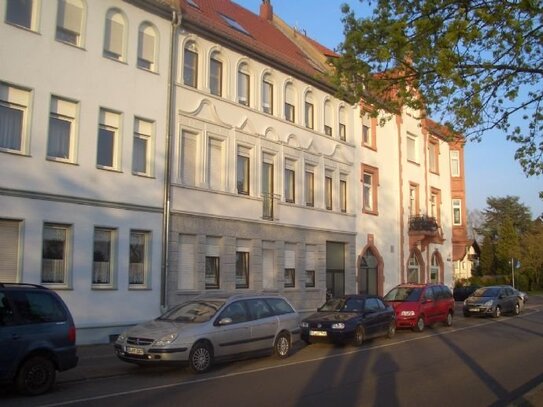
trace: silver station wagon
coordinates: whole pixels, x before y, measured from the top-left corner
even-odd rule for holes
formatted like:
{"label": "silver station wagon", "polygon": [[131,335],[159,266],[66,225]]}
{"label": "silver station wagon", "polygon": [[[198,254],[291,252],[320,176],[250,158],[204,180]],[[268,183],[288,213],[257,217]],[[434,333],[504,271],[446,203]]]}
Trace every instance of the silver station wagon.
{"label": "silver station wagon", "polygon": [[156,319],[130,328],[118,337],[114,346],[116,354],[121,360],[142,365],[149,364],[188,363],[189,368],[196,373],[204,373],[216,360],[239,358],[251,353],[271,351],[280,358],[288,357],[294,343],[299,339],[299,315],[284,297],[279,296],[255,294],[225,296],[210,296],[200,297],[176,306]]}

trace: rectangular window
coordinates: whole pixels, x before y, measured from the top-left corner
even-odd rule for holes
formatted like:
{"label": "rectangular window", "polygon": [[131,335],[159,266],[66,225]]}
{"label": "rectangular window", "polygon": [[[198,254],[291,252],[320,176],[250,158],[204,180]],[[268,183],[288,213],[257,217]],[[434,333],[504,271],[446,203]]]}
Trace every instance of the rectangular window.
{"label": "rectangular window", "polygon": [[261,189],[263,200],[263,217],[266,219],[273,219],[274,215],[274,173],[273,156],[265,154],[263,158],[262,169],[262,180]]}
{"label": "rectangular window", "polygon": [[367,146],[371,146],[370,128],[368,126],[364,125],[362,127],[362,139],[363,145]]}
{"label": "rectangular window", "polygon": [[100,119],[98,135],[97,164],[100,167],[110,168],[114,169],[118,167],[118,162],[117,151],[119,143],[121,118],[120,114],[102,109],[100,109]]}
{"label": "rectangular window", "polygon": [[407,134],[407,160],[416,163],[418,163],[418,139],[415,135],[409,134]]}
{"label": "rectangular window", "polygon": [[134,230],[130,231],[129,276],[129,286],[142,287],[147,286],[148,277],[150,265],[149,266],[150,252],[150,232]]}
{"label": "rectangular window", "polygon": [[305,287],[315,287],[315,281],[316,259],[315,261],[316,253],[316,249],[312,246],[306,245],[306,260],[305,264],[306,276]]}
{"label": "rectangular window", "polygon": [[20,270],[20,252],[19,248],[21,244],[21,229],[22,221],[3,219],[0,218],[0,260],[0,281],[5,282],[17,282]]}
{"label": "rectangular window", "polygon": [[32,29],[34,1],[32,0],[7,0],[6,17],[6,22],[23,27],[28,29]]}
{"label": "rectangular window", "polygon": [[243,104],[241,105],[249,106],[250,88],[250,78],[249,74],[240,70],[238,73],[238,103]]}
{"label": "rectangular window", "polygon": [[284,282],[284,288],[291,288],[295,287],[295,279],[296,257],[296,252],[295,245],[291,244],[287,244],[284,254],[285,255]]}
{"label": "rectangular window", "polygon": [[179,235],[177,263],[177,288],[180,290],[192,290],[196,289],[195,280],[196,282],[195,273],[195,247],[194,236],[188,235]]}
{"label": "rectangular window", "polygon": [[441,192],[438,190],[433,188],[431,189],[430,202],[430,216],[435,218],[436,219],[439,224],[440,222],[440,216],[441,196]]}
{"label": "rectangular window", "polygon": [[450,151],[451,171],[451,176],[454,177],[459,177],[460,175],[460,160],[459,151],[455,150],[451,150],[453,151]]}
{"label": "rectangular window", "polygon": [[430,140],[429,143],[429,171],[438,174],[439,172],[439,144],[437,140]]}
{"label": "rectangular window", "polygon": [[80,4],[66,0],[59,0],[57,12],[56,40],[68,43],[77,46],[81,45],[80,39],[81,35],[82,19],[83,11]]}
{"label": "rectangular window", "polygon": [[305,103],[305,126],[308,128],[313,129],[314,127],[314,107],[312,103],[306,102]]}
{"label": "rectangular window", "polygon": [[409,214],[412,216],[417,216],[419,213],[419,186],[416,184],[411,183],[409,187]]}
{"label": "rectangular window", "polygon": [[92,261],[92,285],[104,285],[111,286],[113,282],[114,255],[113,246],[115,235],[115,230],[111,229],[98,228],[94,228],[94,241]]}
{"label": "rectangular window", "polygon": [[208,145],[208,172],[209,186],[211,189],[223,191],[224,189],[224,173],[225,171],[223,163],[223,140],[211,138],[209,138]]}
{"label": "rectangular window", "polygon": [[198,54],[195,52],[185,47],[184,52],[184,60],[183,83],[186,85],[195,88],[197,87],[198,61]]}
{"label": "rectangular window", "polygon": [[290,160],[285,160],[284,184],[284,190],[285,202],[295,203],[295,163]]}
{"label": "rectangular window", "polygon": [[452,200],[453,220],[453,225],[458,226],[458,225],[462,225],[462,219],[461,200],[459,199],[454,199]]}
{"label": "rectangular window", "polygon": [[249,252],[245,251],[236,251],[236,289],[244,289],[249,288]]}
{"label": "rectangular window", "polygon": [[332,204],[333,200],[332,191],[332,176],[328,175],[326,176],[325,177],[325,205],[327,210],[332,210]]}
{"label": "rectangular window", "polygon": [[314,174],[313,170],[306,170],[305,175],[305,196],[306,206],[313,207],[314,207]]}
{"label": "rectangular window", "polygon": [[237,190],[238,194],[249,195],[250,191],[250,150],[244,147],[238,146],[237,161]]}
{"label": "rectangular window", "polygon": [[71,162],[75,162],[74,155],[76,134],[76,116],[78,108],[77,103],[55,97],[52,97],[49,120],[49,129],[47,151],[47,158],[65,160]]}
{"label": "rectangular window", "polygon": [[363,190],[362,194],[363,212],[371,214],[378,214],[378,188],[379,182],[378,169],[374,167],[363,165],[362,168],[362,186]]}
{"label": "rectangular window", "polygon": [[196,186],[196,181],[197,143],[197,134],[191,133],[186,131],[182,131],[181,150],[180,155],[181,159],[180,168],[180,174],[183,184],[190,186]]}
{"label": "rectangular window", "polygon": [[273,84],[267,81],[263,81],[262,86],[262,93],[263,91],[262,100],[262,111],[268,114],[273,114]]}
{"label": "rectangular window", "polygon": [[295,109],[294,105],[287,103],[285,103],[285,119],[290,122],[294,122],[295,120]]}
{"label": "rectangular window", "polygon": [[214,58],[210,58],[210,92],[214,95],[218,96],[222,96],[222,75],[223,69],[222,62]]}
{"label": "rectangular window", "polygon": [[205,289],[220,289],[220,238],[216,237],[207,237],[206,240],[205,273]]}
{"label": "rectangular window", "polygon": [[339,134],[340,140],[345,141],[346,139],[346,128],[345,124],[340,123],[339,126]]}
{"label": "rectangular window", "polygon": [[115,13],[106,19],[106,27],[104,49],[104,56],[110,58],[121,61],[124,61],[123,51],[124,49],[124,25],[121,20],[122,18],[119,13]]}
{"label": "rectangular window", "polygon": [[68,284],[69,250],[69,244],[71,237],[71,226],[67,225],[49,224],[45,223],[43,229],[42,257],[41,284]]}
{"label": "rectangular window", "polygon": [[346,213],[347,211],[347,182],[345,179],[341,179],[340,182],[340,202],[341,212]]}
{"label": "rectangular window", "polygon": [[30,103],[30,92],[10,86],[4,83],[0,82],[0,149],[19,152],[26,153],[27,137],[28,107]]}
{"label": "rectangular window", "polygon": [[133,173],[151,176],[151,153],[153,129],[154,125],[152,122],[137,118],[135,118],[134,127],[134,132],[133,159],[132,167]]}
{"label": "rectangular window", "polygon": [[330,136],[331,138],[332,134],[332,128],[330,126],[326,125],[324,127],[324,131],[325,135]]}

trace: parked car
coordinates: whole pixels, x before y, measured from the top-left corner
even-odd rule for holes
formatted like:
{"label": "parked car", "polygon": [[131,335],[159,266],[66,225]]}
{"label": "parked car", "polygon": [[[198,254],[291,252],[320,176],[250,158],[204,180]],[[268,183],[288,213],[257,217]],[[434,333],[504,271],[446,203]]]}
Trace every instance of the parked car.
{"label": "parked car", "polygon": [[301,338],[308,344],[322,340],[335,343],[346,343],[351,342],[359,347],[367,339],[387,335],[390,339],[394,336],[396,327],[394,310],[379,297],[371,295],[350,295],[343,298],[329,299],[317,312],[302,320],[301,325]]}
{"label": "parked car", "polygon": [[519,297],[517,290],[510,286],[486,286],[478,289],[464,301],[463,310],[464,317],[475,315],[492,316],[496,318],[500,317],[502,313],[510,313],[515,315],[519,314],[523,306],[522,301]]}
{"label": "parked car", "polygon": [[397,286],[392,289],[384,296],[384,300],[388,303],[392,305],[396,313],[396,324],[397,328],[410,328],[421,333],[426,326],[442,321],[445,325],[450,326],[453,324],[454,311],[454,301],[453,296],[449,288],[442,284],[405,283]]}
{"label": "parked car", "polygon": [[62,371],[73,368],[77,365],[78,361],[76,346],[76,329],[71,315],[66,305],[57,293],[43,286],[28,284],[0,283],[0,383],[14,383],[17,390],[22,393],[29,395],[39,395],[51,389],[55,382],[56,371]]}
{"label": "parked car", "polygon": [[205,373],[215,361],[222,359],[234,359],[249,354],[265,351],[273,351],[278,357],[283,358],[288,356],[295,341],[299,339],[299,315],[288,301],[280,296],[254,294],[255,295],[206,296],[177,305],[156,319],[130,328],[118,337],[114,346],[115,353],[121,360],[142,365],[149,364],[165,364],[178,363],[187,364],[194,373]]}
{"label": "parked car", "polygon": [[463,301],[476,290],[481,287],[477,285],[469,285],[467,286],[459,286],[454,288],[453,291],[453,296],[455,301]]}

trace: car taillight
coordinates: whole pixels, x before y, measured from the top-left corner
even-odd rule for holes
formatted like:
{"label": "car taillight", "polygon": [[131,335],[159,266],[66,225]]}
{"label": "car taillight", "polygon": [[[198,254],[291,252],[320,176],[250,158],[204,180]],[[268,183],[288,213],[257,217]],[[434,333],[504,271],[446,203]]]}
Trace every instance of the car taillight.
{"label": "car taillight", "polygon": [[76,339],[76,329],[73,325],[69,327],[68,332],[68,339],[70,342],[71,343],[75,343]]}

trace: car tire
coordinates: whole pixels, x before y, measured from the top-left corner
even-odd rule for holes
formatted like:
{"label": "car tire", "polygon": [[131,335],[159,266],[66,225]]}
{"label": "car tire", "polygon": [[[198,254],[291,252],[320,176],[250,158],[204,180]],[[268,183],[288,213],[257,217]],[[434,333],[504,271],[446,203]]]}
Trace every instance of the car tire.
{"label": "car tire", "polygon": [[447,315],[446,320],[444,322],[446,326],[451,327],[453,324],[453,313],[449,311]]}
{"label": "car tire", "polygon": [[520,304],[517,302],[516,301],[513,311],[513,313],[515,316],[520,314]]}
{"label": "car tire", "polygon": [[495,318],[499,318],[501,315],[501,308],[500,306],[496,306],[493,312],[492,316]]}
{"label": "car tire", "polygon": [[354,334],[353,343],[356,346],[361,346],[363,343],[365,338],[365,334],[364,329],[361,325],[358,325],[355,330]]}
{"label": "car tire", "polygon": [[463,311],[464,318],[465,317],[469,317],[472,315],[467,311]]}
{"label": "car tire", "polygon": [[394,320],[390,322],[387,333],[387,338],[391,339],[392,338],[394,337],[396,330],[396,324],[395,320]]}
{"label": "car tire", "polygon": [[16,385],[17,389],[20,393],[33,396],[42,394],[51,389],[55,381],[56,370],[53,362],[49,358],[42,356],[35,356],[26,360],[19,369],[16,379]]}
{"label": "car tire", "polygon": [[425,327],[424,318],[421,314],[418,319],[413,329],[417,332],[422,332],[424,329]]}
{"label": "car tire", "polygon": [[278,335],[275,341],[274,346],[274,352],[275,356],[281,359],[288,357],[290,353],[291,349],[291,344],[290,340],[289,335],[283,332]]}
{"label": "car tire", "polygon": [[211,346],[205,342],[197,342],[192,348],[189,355],[189,366],[190,370],[194,373],[199,374],[207,372],[210,368],[213,362],[213,354]]}

